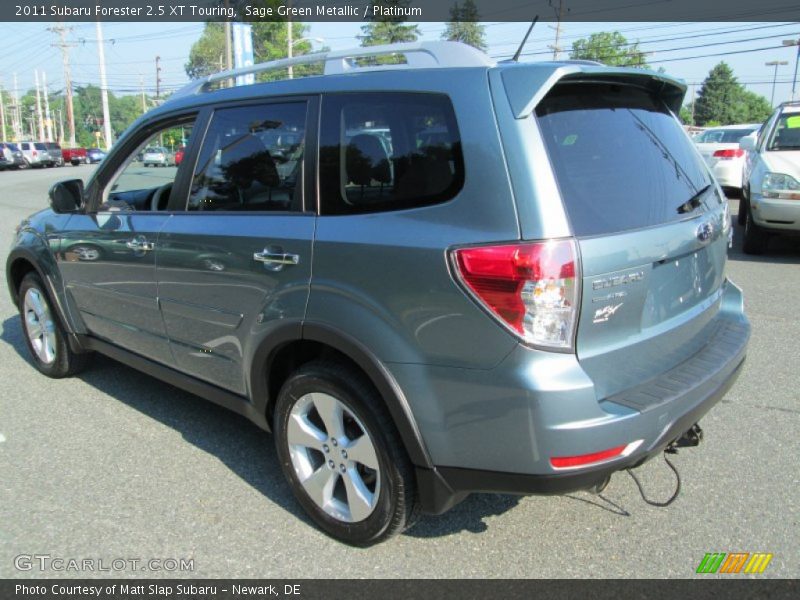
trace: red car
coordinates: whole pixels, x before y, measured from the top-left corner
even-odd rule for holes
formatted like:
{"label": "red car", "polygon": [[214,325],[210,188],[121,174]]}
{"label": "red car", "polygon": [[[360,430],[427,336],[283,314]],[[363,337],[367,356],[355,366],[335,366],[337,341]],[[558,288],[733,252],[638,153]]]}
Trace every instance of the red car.
{"label": "red car", "polygon": [[176,166],[181,164],[181,163],[183,159],[185,150],[185,146],[182,146],[176,151],[175,156],[175,162]]}
{"label": "red car", "polygon": [[62,153],[64,162],[70,162],[73,166],[77,166],[81,164],[85,164],[87,161],[87,152],[85,148],[62,148]]}

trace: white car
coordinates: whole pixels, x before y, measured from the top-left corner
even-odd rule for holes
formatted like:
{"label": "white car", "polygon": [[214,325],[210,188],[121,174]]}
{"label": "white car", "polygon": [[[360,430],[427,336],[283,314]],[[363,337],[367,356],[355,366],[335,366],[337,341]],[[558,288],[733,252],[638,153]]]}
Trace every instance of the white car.
{"label": "white car", "polygon": [[748,174],[743,190],[743,199],[739,209],[745,220],[744,251],[749,254],[762,254],[766,248],[770,235],[777,233],[800,233],[800,101],[780,105],[763,127],[757,138],[747,137],[740,142],[740,147],[748,153]]}
{"label": "white car", "polygon": [[755,132],[760,128],[761,124],[744,124],[710,128],[693,138],[698,150],[711,169],[720,186],[740,196],[743,177],[743,170],[745,162],[745,151],[739,147],[739,143],[742,138]]}

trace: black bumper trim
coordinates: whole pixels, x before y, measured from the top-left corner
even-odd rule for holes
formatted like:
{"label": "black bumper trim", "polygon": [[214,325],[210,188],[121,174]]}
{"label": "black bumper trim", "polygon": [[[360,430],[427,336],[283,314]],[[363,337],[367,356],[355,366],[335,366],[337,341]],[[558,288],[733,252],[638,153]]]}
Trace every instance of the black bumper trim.
{"label": "black bumper trim", "polygon": [[432,469],[417,468],[417,481],[422,511],[431,514],[442,514],[457,504],[471,493],[482,492],[528,495],[559,495],[588,489],[603,483],[615,472],[638,466],[660,453],[670,444],[678,439],[705,415],[727,392],[738,378],[744,363],[744,356],[724,381],[693,408],[673,423],[650,448],[624,459],[594,468],[575,472],[552,474],[523,474],[469,469],[454,467],[436,467]]}

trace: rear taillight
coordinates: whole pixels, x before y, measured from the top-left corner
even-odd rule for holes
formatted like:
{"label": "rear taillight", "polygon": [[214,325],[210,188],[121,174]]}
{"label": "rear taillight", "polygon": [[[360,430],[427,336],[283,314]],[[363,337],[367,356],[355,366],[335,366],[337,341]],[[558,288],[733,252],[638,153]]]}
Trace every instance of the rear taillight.
{"label": "rear taillight", "polygon": [[728,160],[744,156],[745,152],[742,148],[737,148],[735,149],[726,149],[718,150],[714,152],[713,157],[718,158],[724,160]]}
{"label": "rear taillight", "polygon": [[461,248],[452,252],[458,276],[475,298],[506,326],[528,343],[555,348],[572,349],[577,318],[579,291],[579,276],[577,264],[577,250],[574,240],[550,240],[541,242]]}
{"label": "rear taillight", "polygon": [[38,156],[38,152],[35,150],[32,151],[32,156],[34,157]]}

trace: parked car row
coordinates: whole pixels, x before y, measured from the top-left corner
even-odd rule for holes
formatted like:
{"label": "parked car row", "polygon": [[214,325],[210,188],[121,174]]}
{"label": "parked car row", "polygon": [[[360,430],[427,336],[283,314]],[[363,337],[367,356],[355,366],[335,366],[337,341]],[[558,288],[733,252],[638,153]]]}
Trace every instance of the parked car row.
{"label": "parked car row", "polygon": [[770,237],[779,234],[800,235],[800,102],[787,102],[779,106],[760,129],[757,135],[744,137],[740,143],[740,150],[746,154],[741,182],[742,192],[738,220],[745,227],[743,249],[747,254],[762,254],[767,248]]}
{"label": "parked car row", "polygon": [[11,169],[17,169],[53,167],[61,167],[68,163],[77,166],[81,164],[93,164],[101,162],[106,154],[103,150],[96,148],[63,148],[55,142],[20,141],[22,142],[0,142],[0,170]]}

